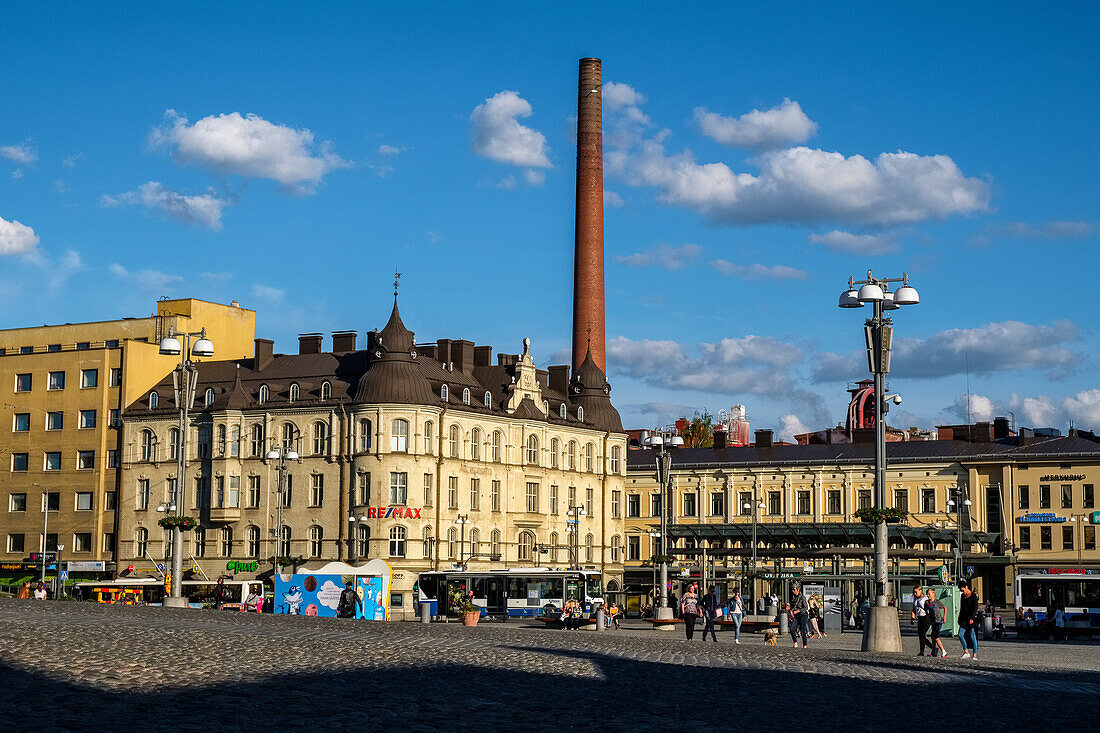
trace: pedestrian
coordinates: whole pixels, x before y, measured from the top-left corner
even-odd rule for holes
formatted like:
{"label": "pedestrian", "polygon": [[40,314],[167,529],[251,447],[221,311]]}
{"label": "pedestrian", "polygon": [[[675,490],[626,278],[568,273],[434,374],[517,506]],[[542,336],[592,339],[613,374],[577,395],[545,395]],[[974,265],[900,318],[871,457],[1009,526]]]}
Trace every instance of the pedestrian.
{"label": "pedestrian", "polygon": [[674,592],[669,592],[669,604],[673,611],[674,618],[680,618],[680,608],[677,597]]}
{"label": "pedestrian", "polygon": [[820,610],[815,597],[809,597],[809,615],[810,625],[812,633],[811,638],[826,638],[827,634],[824,629],[823,619],[821,617]]}
{"label": "pedestrian", "polygon": [[1064,641],[1068,638],[1065,629],[1065,624],[1066,618],[1063,606],[1058,606],[1053,614],[1052,638],[1057,641]]}
{"label": "pedestrian", "polygon": [[959,627],[958,636],[963,647],[964,652],[961,658],[968,658],[976,660],[977,645],[976,628],[976,619],[978,608],[978,598],[971,588],[966,580],[959,580],[957,584],[962,594],[960,601],[958,616],[958,623]]}
{"label": "pedestrian", "polygon": [[717,643],[715,628],[715,621],[718,610],[718,601],[716,596],[715,587],[711,585],[702,600],[702,605],[705,623],[702,638],[705,643],[707,632],[709,631],[714,642]]}
{"label": "pedestrian", "polygon": [[773,591],[770,596],[770,605],[774,607],[778,610],[780,606],[779,599],[776,593]]}
{"label": "pedestrian", "polygon": [[337,618],[355,618],[357,611],[362,609],[362,602],[355,590],[353,581],[348,580],[345,584],[345,588],[341,593],[337,607]]}
{"label": "pedestrian", "polygon": [[758,600],[757,605],[757,613],[760,615],[764,615],[766,612],[766,603],[765,596],[761,596]]}
{"label": "pedestrian", "polygon": [[216,609],[221,610],[223,606],[228,600],[230,596],[228,587],[224,585],[224,578],[219,576],[213,591],[213,602]]}
{"label": "pedestrian", "polygon": [[34,600],[46,600],[47,596],[46,584],[44,582],[40,582],[33,592]]}
{"label": "pedestrian", "polygon": [[860,604],[860,614],[858,618],[859,626],[861,629],[868,619],[870,604],[869,597],[865,597]]}
{"label": "pedestrian", "polygon": [[798,646],[797,633],[797,629],[793,611],[790,603],[785,603],[783,609],[779,612],[786,616],[788,628],[788,633],[791,635],[794,646]]}
{"label": "pedestrian", "polygon": [[809,605],[805,596],[802,592],[799,584],[794,584],[792,588],[792,597],[790,605],[792,615],[797,627],[797,631],[791,635],[795,637],[795,646],[797,646],[797,635],[801,633],[802,641],[802,648],[806,648],[808,644],[809,628]]}
{"label": "pedestrian", "polygon": [[734,624],[735,634],[735,644],[740,644],[740,637],[742,621],[745,615],[745,606],[738,589],[735,589],[729,604],[729,609],[731,618]]}
{"label": "pedestrian", "polygon": [[926,609],[930,622],[930,657],[946,657],[947,653],[940,638],[940,632],[943,625],[946,621],[946,607],[943,602],[936,599],[935,588],[929,588],[926,593]]}
{"label": "pedestrian", "polygon": [[911,621],[916,621],[918,627],[919,647],[918,656],[925,656],[924,648],[927,646],[931,652],[934,648],[933,644],[929,641],[927,634],[931,624],[931,618],[928,612],[927,605],[927,599],[924,593],[922,586],[918,585],[913,587],[914,599],[911,614]]}
{"label": "pedestrian", "polygon": [[21,585],[16,595],[16,599],[29,599],[31,595],[30,585],[30,581],[24,581]]}
{"label": "pedestrian", "polygon": [[694,631],[695,624],[699,616],[699,607],[698,600],[690,588],[689,588],[683,597],[680,604],[680,615],[684,621],[687,640],[692,640]]}

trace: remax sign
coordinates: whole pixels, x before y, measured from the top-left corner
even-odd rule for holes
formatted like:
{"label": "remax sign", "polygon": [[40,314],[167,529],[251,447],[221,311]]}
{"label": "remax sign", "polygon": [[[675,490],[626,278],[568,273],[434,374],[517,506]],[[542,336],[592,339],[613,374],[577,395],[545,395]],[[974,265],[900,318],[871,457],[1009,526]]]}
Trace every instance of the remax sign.
{"label": "remax sign", "polygon": [[378,519],[421,519],[421,508],[397,507],[380,507],[368,507],[366,510],[366,517]]}

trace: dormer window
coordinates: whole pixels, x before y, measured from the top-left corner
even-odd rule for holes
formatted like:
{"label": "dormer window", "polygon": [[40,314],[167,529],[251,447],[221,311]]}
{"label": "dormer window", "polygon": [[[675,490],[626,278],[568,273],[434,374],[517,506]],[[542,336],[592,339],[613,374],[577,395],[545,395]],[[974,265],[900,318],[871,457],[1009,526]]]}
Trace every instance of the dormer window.
{"label": "dormer window", "polygon": [[548,416],[549,412],[549,405],[548,400],[544,400],[543,403],[543,409],[544,415]]}
{"label": "dormer window", "polygon": [[259,387],[258,402],[260,405],[264,404],[268,401],[269,397],[269,390],[268,385],[264,384]]}
{"label": "dormer window", "polygon": [[300,396],[300,386],[296,383],[291,383],[289,390],[289,401],[294,402],[298,400]]}
{"label": "dormer window", "polygon": [[149,396],[149,409],[157,409],[159,405],[159,396],[157,392],[152,392]]}
{"label": "dormer window", "polygon": [[463,404],[470,405],[470,390],[467,388],[463,388],[462,399]]}
{"label": "dormer window", "polygon": [[484,395],[484,403],[486,407],[492,407],[492,396],[490,391],[486,391]]}
{"label": "dormer window", "polygon": [[449,397],[449,390],[447,384],[443,384],[440,389],[440,397],[442,401],[447,402]]}
{"label": "dormer window", "polygon": [[577,411],[577,416],[578,420],[583,422],[584,420],[584,413],[583,406],[578,406]]}
{"label": "dormer window", "polygon": [[320,392],[322,400],[327,400],[331,399],[332,393],[331,395],[332,390],[330,382],[326,380],[322,383]]}
{"label": "dormer window", "polygon": [[565,419],[567,414],[566,411],[566,406],[564,402],[559,406],[559,416],[561,419]]}
{"label": "dormer window", "polygon": [[213,406],[215,394],[213,388],[208,388],[205,392],[205,404],[207,408]]}

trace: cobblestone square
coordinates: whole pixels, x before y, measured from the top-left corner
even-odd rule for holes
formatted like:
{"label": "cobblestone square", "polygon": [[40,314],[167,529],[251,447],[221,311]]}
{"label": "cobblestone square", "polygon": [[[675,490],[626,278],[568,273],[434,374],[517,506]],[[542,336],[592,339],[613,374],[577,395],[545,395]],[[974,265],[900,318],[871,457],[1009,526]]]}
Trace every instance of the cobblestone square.
{"label": "cobblestone square", "polygon": [[75,730],[322,729],[368,727],[377,730],[493,729],[499,726],[562,729],[649,730],[684,724],[704,729],[807,725],[819,730],[896,730],[913,712],[942,721],[936,726],[1020,730],[1066,723],[1090,728],[1100,710],[1100,644],[982,643],[977,665],[958,659],[958,644],[952,639],[947,659],[862,654],[856,634],[834,635],[807,650],[766,646],[751,634],[735,647],[731,634],[719,634],[719,642],[685,641],[680,633],[632,629],[604,633],[549,630],[518,623],[478,625],[352,622],[328,619],[85,604],[0,600],[0,691],[9,703],[16,728]]}

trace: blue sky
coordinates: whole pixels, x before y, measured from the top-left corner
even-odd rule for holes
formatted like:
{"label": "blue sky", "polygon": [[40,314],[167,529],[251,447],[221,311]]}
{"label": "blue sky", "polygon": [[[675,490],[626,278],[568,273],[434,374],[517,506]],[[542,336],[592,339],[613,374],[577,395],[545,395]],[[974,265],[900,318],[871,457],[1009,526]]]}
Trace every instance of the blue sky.
{"label": "blue sky", "polygon": [[0,13],[6,32],[0,55],[0,327],[145,315],[161,295],[239,302],[257,310],[258,333],[293,353],[298,332],[377,328],[385,324],[394,269],[402,271],[402,312],[419,339],[466,338],[515,353],[529,336],[539,363],[564,362],[570,331],[577,59],[600,56],[604,80],[608,362],[614,400],[630,427],[655,426],[692,411],[746,403],[753,425],[790,433],[842,420],[846,383],[865,377],[860,312],[839,310],[835,301],[850,275],[909,273],[923,304],[895,312],[897,348],[891,386],[906,398],[892,423],[927,426],[964,418],[967,368],[975,418],[1013,412],[1019,425],[1100,428],[1096,354],[1097,147],[1089,141],[1098,98],[1096,10],[1085,2],[1045,9],[1014,2],[890,10],[875,4],[725,4],[720,9],[649,3],[451,4],[368,8],[359,4],[191,3],[187,7],[6,4]]}

